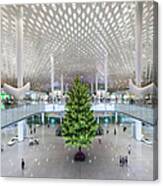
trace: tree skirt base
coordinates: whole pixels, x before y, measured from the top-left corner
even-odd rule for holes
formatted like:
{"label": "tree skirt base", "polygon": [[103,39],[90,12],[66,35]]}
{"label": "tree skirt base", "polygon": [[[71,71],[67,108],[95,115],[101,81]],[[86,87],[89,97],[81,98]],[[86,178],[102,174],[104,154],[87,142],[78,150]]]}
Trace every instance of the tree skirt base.
{"label": "tree skirt base", "polygon": [[85,161],[85,154],[82,152],[80,151],[76,153],[74,159],[76,161]]}

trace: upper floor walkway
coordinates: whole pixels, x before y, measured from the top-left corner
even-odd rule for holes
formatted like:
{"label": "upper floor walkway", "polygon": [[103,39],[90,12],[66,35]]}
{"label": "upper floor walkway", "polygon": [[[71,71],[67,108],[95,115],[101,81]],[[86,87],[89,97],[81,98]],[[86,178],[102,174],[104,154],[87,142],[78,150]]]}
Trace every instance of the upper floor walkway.
{"label": "upper floor walkway", "polygon": [[[3,128],[13,123],[17,122],[21,120],[29,117],[35,114],[41,113],[44,112],[56,112],[60,113],[61,112],[63,113],[65,109],[65,105],[63,104],[54,104],[44,103],[40,102],[42,103],[32,104],[27,104],[17,107],[9,109],[2,110],[1,113],[1,128]],[[105,103],[97,103],[99,104],[94,104],[92,105],[92,109],[96,112],[102,111],[106,113],[107,115],[107,112],[118,112],[123,113],[132,117],[153,125],[156,124],[157,118],[157,108],[148,107],[135,105],[133,104],[125,104]]]}

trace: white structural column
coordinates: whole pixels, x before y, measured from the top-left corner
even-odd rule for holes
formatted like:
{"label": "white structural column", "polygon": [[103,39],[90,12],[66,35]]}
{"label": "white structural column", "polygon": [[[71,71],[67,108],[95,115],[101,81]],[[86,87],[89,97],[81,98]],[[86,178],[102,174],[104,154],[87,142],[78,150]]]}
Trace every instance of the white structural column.
{"label": "white structural column", "polygon": [[96,93],[97,95],[98,87],[98,74],[96,72],[95,81],[95,87]]}
{"label": "white structural column", "polygon": [[142,138],[142,122],[138,120],[135,119],[134,122],[135,122],[133,126],[133,136],[136,140],[140,141]]}
{"label": "white structural column", "polygon": [[24,65],[23,59],[24,61],[23,57],[24,53],[23,48],[23,8],[22,6],[18,6],[18,9],[16,19],[16,53],[17,69],[17,87],[19,88],[23,87],[23,82],[24,68],[23,63]]}
{"label": "white structural column", "polygon": [[25,123],[26,125],[26,120],[21,120],[23,121],[20,121],[17,123],[18,127],[18,140],[19,142],[23,141],[25,136],[26,136],[27,131],[26,130]]}
{"label": "white structural column", "polygon": [[115,112],[115,122],[117,125],[118,121],[118,112]]}
{"label": "white structural column", "polygon": [[63,74],[61,73],[60,81],[61,85],[61,95],[63,95],[64,89]]}
{"label": "white structural column", "polygon": [[100,123],[99,116],[97,116],[97,123],[99,124]]}
{"label": "white structural column", "polygon": [[53,94],[54,90],[54,59],[53,55],[50,56],[51,70],[51,91]]}
{"label": "white structural column", "polygon": [[41,123],[44,124],[45,124],[45,113],[41,113]]}
{"label": "white structural column", "polygon": [[141,72],[142,56],[142,11],[143,7],[142,6],[142,2],[137,2],[136,11],[136,16],[135,33],[135,51],[136,49],[135,54],[135,68],[136,84],[137,86],[141,86],[141,74],[142,76]]}
{"label": "white structural column", "polygon": [[62,124],[62,117],[60,117],[60,124]]}
{"label": "white structural column", "polygon": [[35,120],[35,115],[32,115],[32,124],[34,124]]}
{"label": "white structural column", "polygon": [[105,84],[104,82],[105,88],[105,93],[107,93],[108,83],[108,77],[107,79],[108,75],[108,70],[107,72],[108,64],[107,66],[108,60],[108,55],[106,55],[104,59],[104,78]]}

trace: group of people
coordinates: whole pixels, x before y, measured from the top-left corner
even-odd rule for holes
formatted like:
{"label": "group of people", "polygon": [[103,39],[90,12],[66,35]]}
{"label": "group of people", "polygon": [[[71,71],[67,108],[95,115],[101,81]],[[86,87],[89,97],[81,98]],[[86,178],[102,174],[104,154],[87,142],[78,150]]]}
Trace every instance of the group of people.
{"label": "group of people", "polygon": [[127,166],[128,166],[128,156],[122,156],[124,157],[120,156],[119,163],[120,167]]}
{"label": "group of people", "polygon": [[36,127],[34,127],[33,131],[31,127],[30,132],[31,135],[33,133],[36,134]]}
{"label": "group of people", "polygon": [[[117,131],[117,130],[118,129],[114,128],[113,132],[116,137]],[[125,125],[123,128],[123,132],[124,132],[128,129],[127,128]],[[107,129],[106,132],[106,134],[109,134],[109,129]],[[100,145],[102,141],[101,142],[101,138],[98,140],[99,142]]]}
{"label": "group of people", "polygon": [[128,156],[132,155],[131,154],[131,146],[129,143],[128,148],[128,155],[124,156],[120,156],[119,161],[120,168],[121,167],[128,166]]}
{"label": "group of people", "polygon": [[[123,132],[124,132],[128,129],[127,128],[125,125],[123,128]],[[117,131],[115,127],[114,129],[114,135],[118,134],[117,133]],[[109,130],[107,128],[106,133],[107,134],[109,134]]]}

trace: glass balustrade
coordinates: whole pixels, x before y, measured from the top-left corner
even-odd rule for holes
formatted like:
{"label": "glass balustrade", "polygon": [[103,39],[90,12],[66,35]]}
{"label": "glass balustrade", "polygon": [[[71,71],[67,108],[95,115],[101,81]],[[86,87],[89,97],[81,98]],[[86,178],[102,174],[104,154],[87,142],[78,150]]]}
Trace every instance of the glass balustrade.
{"label": "glass balustrade", "polygon": [[[44,103],[40,102],[42,103],[28,104],[22,105],[14,108],[6,109],[1,111],[1,127],[3,127],[7,125],[15,122],[34,114],[42,112],[50,112],[55,111],[59,112],[64,111],[65,108],[63,104],[52,104]],[[151,107],[139,106],[140,105],[130,104],[124,104],[106,103],[101,103],[97,104],[93,104],[91,108],[95,111],[110,111],[115,112],[115,111],[124,113],[141,120],[151,124],[153,124],[155,123],[154,118],[154,114],[155,110]]]}

